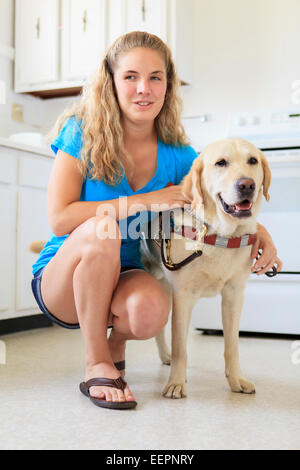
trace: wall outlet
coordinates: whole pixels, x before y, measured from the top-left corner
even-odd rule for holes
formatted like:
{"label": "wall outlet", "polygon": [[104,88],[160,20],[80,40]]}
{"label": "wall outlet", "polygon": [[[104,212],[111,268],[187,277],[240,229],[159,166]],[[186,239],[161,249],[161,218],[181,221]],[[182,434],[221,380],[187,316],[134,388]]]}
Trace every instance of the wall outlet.
{"label": "wall outlet", "polygon": [[12,120],[19,122],[24,123],[24,107],[21,105],[16,103],[12,103]]}

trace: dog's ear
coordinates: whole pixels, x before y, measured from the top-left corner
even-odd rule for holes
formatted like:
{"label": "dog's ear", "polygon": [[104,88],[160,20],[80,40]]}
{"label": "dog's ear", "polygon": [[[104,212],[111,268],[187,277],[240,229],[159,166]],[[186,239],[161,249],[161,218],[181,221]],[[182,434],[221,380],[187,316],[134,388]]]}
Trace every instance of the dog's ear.
{"label": "dog's ear", "polygon": [[203,167],[203,162],[200,156],[195,159],[192,166],[190,172],[186,176],[183,181],[183,187],[182,191],[187,198],[191,200],[192,209],[196,209],[197,205],[203,205],[203,199],[201,187],[201,175]]}
{"label": "dog's ear", "polygon": [[260,151],[261,159],[262,164],[264,173],[263,184],[263,193],[266,200],[267,201],[271,200],[270,199],[269,193],[268,193],[271,182],[271,171],[268,163],[266,158],[264,154]]}

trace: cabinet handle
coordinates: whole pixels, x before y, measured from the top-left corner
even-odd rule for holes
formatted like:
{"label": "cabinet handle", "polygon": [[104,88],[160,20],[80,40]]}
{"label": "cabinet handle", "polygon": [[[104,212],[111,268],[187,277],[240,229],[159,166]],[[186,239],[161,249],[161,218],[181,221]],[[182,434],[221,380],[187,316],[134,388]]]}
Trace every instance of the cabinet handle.
{"label": "cabinet handle", "polygon": [[146,13],[145,0],[142,0],[142,21],[145,22],[146,20]]}
{"label": "cabinet handle", "polygon": [[40,17],[37,17],[36,27],[36,31],[37,39],[41,38],[40,37]]}
{"label": "cabinet handle", "polygon": [[83,31],[86,32],[87,26],[87,10],[84,10],[83,15]]}

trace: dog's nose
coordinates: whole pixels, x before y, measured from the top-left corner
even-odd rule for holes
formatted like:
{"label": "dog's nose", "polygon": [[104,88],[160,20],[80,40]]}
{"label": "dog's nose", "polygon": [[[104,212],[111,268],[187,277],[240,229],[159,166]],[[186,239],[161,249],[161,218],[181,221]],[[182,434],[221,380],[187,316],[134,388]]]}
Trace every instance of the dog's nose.
{"label": "dog's nose", "polygon": [[236,183],[236,188],[238,192],[239,193],[243,196],[251,196],[255,190],[256,184],[255,186],[255,181],[251,178],[240,178]]}

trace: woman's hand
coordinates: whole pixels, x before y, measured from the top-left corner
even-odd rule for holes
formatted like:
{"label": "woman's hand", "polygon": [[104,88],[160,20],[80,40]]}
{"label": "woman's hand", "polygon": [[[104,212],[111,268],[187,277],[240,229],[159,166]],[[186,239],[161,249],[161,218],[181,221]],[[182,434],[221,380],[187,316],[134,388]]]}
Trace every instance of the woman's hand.
{"label": "woman's hand", "polygon": [[258,250],[261,249],[262,250],[262,254],[255,263],[251,270],[252,272],[257,271],[257,275],[265,274],[266,272],[271,270],[274,264],[276,265],[278,273],[282,268],[282,262],[277,256],[277,250],[269,233],[261,224],[257,224],[257,240],[253,246],[251,253],[251,257],[254,258],[258,257]]}
{"label": "woman's hand", "polygon": [[153,212],[157,212],[183,207],[187,205],[190,206],[191,203],[182,192],[182,185],[170,185],[163,189],[143,194],[142,197],[143,201],[142,202],[146,205],[148,210]]}

